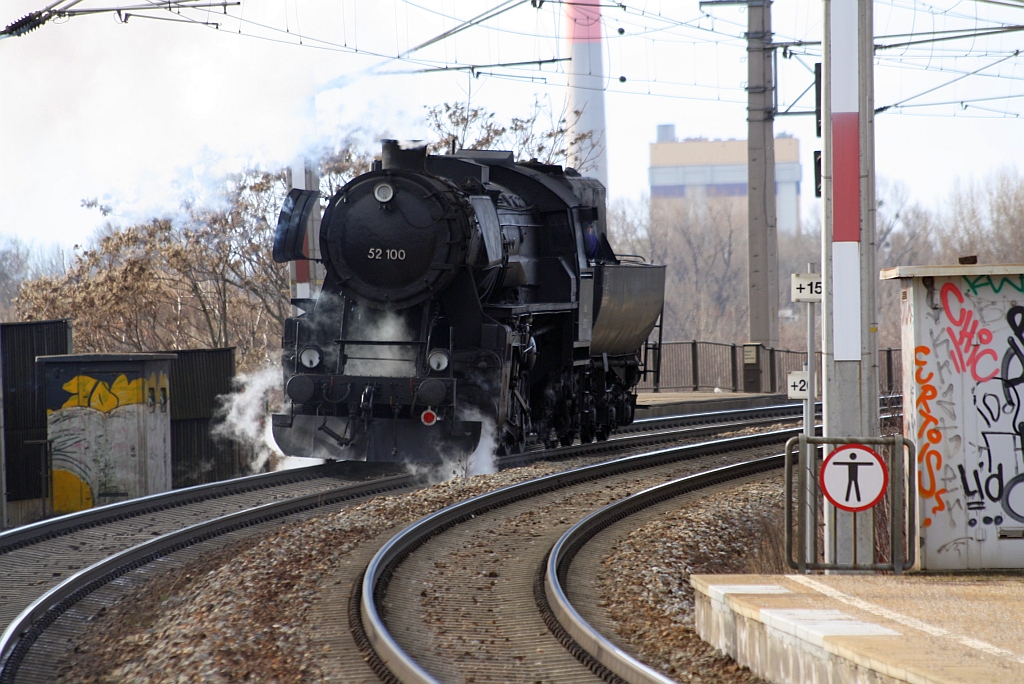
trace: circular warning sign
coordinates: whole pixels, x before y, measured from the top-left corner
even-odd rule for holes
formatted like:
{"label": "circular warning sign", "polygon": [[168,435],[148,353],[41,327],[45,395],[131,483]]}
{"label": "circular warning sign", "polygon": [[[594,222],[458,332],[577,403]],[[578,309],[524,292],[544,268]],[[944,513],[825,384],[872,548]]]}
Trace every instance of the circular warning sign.
{"label": "circular warning sign", "polygon": [[888,473],[886,465],[881,456],[873,450],[861,444],[846,444],[834,450],[825,458],[820,471],[820,484],[825,497],[835,506],[843,511],[858,512],[872,508],[879,502],[887,489],[888,481]]}

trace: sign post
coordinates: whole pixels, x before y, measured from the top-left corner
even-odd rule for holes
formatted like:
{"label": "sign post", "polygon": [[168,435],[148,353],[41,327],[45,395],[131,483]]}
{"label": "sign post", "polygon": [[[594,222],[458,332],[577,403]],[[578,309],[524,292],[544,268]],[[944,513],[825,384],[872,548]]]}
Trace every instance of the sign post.
{"label": "sign post", "polygon": [[[807,390],[803,397],[790,397],[804,399],[804,436],[815,437],[816,401],[815,367],[816,339],[815,303],[821,302],[823,288],[821,274],[813,272],[816,264],[808,263],[808,273],[796,273],[791,275],[791,302],[805,302],[807,306],[807,362],[804,367],[803,375],[805,376]],[[813,467],[811,454],[801,454],[808,477],[807,481],[809,489],[807,495],[808,506],[813,507],[814,486],[811,471]],[[810,549],[814,547],[809,539],[805,548]],[[810,527],[806,534],[817,534]],[[809,447],[816,453],[817,447]],[[811,514],[810,508],[807,515]]]}

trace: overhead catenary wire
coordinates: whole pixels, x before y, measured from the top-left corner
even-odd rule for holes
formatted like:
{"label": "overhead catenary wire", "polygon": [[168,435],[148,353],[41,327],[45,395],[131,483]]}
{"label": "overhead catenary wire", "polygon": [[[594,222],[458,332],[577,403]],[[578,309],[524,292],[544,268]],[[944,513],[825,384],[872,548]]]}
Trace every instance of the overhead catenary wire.
{"label": "overhead catenary wire", "polygon": [[[360,46],[348,40],[350,31],[360,34],[347,2],[340,2],[343,25],[341,40],[324,39],[290,24],[284,30],[268,21],[254,21],[242,12],[228,12],[229,3],[189,0],[170,2],[153,2],[142,9],[165,10],[173,5],[175,16],[166,19],[215,27],[214,22],[190,19],[187,10],[221,9],[226,22],[237,22],[236,35],[303,47],[362,56],[381,60],[374,74],[409,73],[380,69],[386,63],[404,63],[420,67],[417,72],[467,71],[478,77],[518,80],[531,79],[557,86],[573,71],[571,62],[562,57],[511,55],[501,49],[502,60],[479,60],[462,49],[464,60],[451,59],[447,46],[440,57],[415,54],[471,28],[533,38],[533,51],[543,53],[549,45],[558,50],[560,6],[566,2],[544,2],[531,30],[490,20],[525,4],[526,0],[506,0],[466,19],[458,17],[454,8],[430,6],[422,0],[400,0],[406,7],[403,39],[392,49],[382,50],[373,45]],[[742,98],[731,99],[729,94],[742,92],[743,82],[723,83],[723,72],[699,67],[709,59],[696,53],[698,48],[724,49],[714,61],[720,63],[731,48],[743,49],[743,37],[728,29],[742,25],[726,17],[713,17],[707,14],[689,18],[631,2],[601,4],[611,10],[603,15],[607,42],[618,41],[619,51],[608,51],[609,63],[623,63],[641,49],[648,66],[639,73],[629,74],[628,84],[610,82],[602,89],[622,95],[648,94],[686,100],[706,100],[698,91],[713,89],[723,94],[714,101],[743,103]],[[893,11],[933,17],[931,30],[878,36],[879,41],[905,37],[910,40],[876,46],[880,50],[902,48],[902,54],[877,56],[879,67],[955,74],[959,77],[935,88],[945,87],[968,77],[1017,81],[1023,77],[1009,72],[984,73],[1017,53],[999,51],[999,36],[1024,30],[1023,25],[1000,20],[998,15],[976,13],[972,16],[956,11],[961,2],[944,9],[920,0],[876,0]],[[776,34],[776,42],[787,50],[786,56],[818,56],[813,40],[807,39],[807,31],[820,30],[820,19],[816,15],[807,21],[802,36],[788,41],[784,31]],[[418,19],[410,12],[425,12],[450,22],[446,29],[403,53],[401,48],[415,41],[410,31]],[[666,71],[664,50],[693,45],[692,76],[681,77],[677,61]],[[83,0],[62,0],[43,8],[69,11],[66,16],[93,13],[114,8],[69,9]],[[965,55],[971,58],[999,57],[994,63],[967,70],[958,68]],[[936,44],[968,39],[980,41],[962,50],[942,49]],[[780,109],[791,112],[808,90],[801,82],[796,99],[780,103]],[[973,27],[947,28],[936,21],[972,21]],[[622,37],[607,26],[628,27]],[[902,104],[931,91],[898,100]],[[1004,3],[1018,9],[1024,7],[1009,0]],[[395,12],[396,39],[400,21]],[[802,59],[796,59],[805,69],[809,69]],[[486,48],[500,48],[485,41]],[[294,7],[296,22],[299,7]],[[126,18],[144,15],[131,13]]]}
{"label": "overhead catenary wire", "polygon": [[893,108],[898,107],[909,101],[943,88],[947,87],[966,78],[1004,62],[1019,55],[1019,51],[1015,51],[1014,53],[976,70],[962,75],[945,83],[933,87],[893,104],[880,107],[875,109],[875,113],[881,113]]}

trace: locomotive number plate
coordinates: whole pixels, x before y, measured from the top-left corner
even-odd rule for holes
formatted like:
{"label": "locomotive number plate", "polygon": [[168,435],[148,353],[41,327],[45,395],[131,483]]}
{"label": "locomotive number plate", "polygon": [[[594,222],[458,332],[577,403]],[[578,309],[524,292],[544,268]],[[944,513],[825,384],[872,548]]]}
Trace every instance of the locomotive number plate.
{"label": "locomotive number plate", "polygon": [[406,252],[402,249],[394,249],[370,248],[368,254],[368,258],[372,260],[404,260],[406,257]]}

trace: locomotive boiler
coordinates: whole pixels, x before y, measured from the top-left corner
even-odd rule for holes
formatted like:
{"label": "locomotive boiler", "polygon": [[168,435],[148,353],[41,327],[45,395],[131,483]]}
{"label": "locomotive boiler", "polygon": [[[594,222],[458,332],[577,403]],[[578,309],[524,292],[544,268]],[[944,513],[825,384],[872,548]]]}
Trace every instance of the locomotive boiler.
{"label": "locomotive boiler", "polygon": [[[337,191],[324,211],[318,240],[326,277],[316,301],[294,300],[304,313],[286,321],[283,337],[283,365],[288,411],[273,417],[273,435],[285,454],[333,459],[436,461],[474,451],[484,434],[504,453],[519,452],[535,442],[550,446],[606,438],[618,427],[633,422],[637,385],[645,370],[643,348],[663,309],[665,268],[615,254],[606,236],[605,187],[569,168],[532,162],[515,164],[512,152],[467,150],[450,155],[427,155],[424,147],[384,140],[381,161]],[[306,259],[302,249],[305,222],[321,201],[317,192],[292,190],[282,208],[274,249],[275,261]]]}

